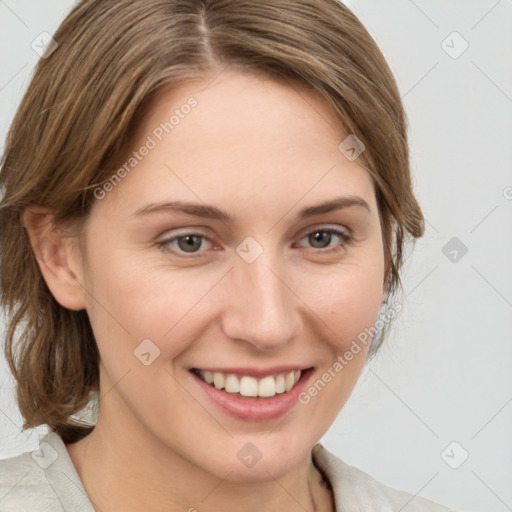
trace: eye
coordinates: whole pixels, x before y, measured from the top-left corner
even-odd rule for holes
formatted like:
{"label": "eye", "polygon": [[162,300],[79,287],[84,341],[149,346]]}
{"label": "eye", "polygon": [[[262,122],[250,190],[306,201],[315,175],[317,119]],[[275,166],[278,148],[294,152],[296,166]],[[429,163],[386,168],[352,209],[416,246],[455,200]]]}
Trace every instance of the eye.
{"label": "eye", "polygon": [[211,244],[207,237],[199,233],[184,233],[184,234],[172,237],[157,243],[163,250],[174,253],[196,254],[206,245]]}
{"label": "eye", "polygon": [[[179,255],[185,255],[198,256],[213,245],[206,235],[199,233],[187,232],[180,235],[174,236],[158,242],[158,246],[164,251]],[[353,242],[353,238],[344,231],[336,228],[319,228],[310,232],[300,240],[299,245],[303,241],[307,241],[313,249],[318,249],[322,252],[326,253],[335,252],[343,249]]]}
{"label": "eye", "polygon": [[322,250],[330,247],[332,249],[322,252],[328,252],[340,250],[351,244],[353,242],[353,238],[344,231],[334,228],[320,228],[310,232],[300,240],[302,241],[306,240],[313,248]]}

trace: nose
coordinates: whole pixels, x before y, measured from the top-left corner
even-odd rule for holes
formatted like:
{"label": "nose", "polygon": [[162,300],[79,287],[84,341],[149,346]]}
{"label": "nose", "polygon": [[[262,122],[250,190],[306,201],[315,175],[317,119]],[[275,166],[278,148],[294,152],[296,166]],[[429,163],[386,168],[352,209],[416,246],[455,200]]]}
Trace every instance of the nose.
{"label": "nose", "polygon": [[293,292],[293,285],[290,278],[290,272],[285,269],[285,265],[278,265],[274,258],[265,257],[263,253],[255,262],[248,263],[238,256],[229,274],[225,284],[225,301],[221,317],[224,334],[233,340],[242,340],[261,351],[275,350],[285,345],[298,335],[301,327],[300,306],[300,301]]}

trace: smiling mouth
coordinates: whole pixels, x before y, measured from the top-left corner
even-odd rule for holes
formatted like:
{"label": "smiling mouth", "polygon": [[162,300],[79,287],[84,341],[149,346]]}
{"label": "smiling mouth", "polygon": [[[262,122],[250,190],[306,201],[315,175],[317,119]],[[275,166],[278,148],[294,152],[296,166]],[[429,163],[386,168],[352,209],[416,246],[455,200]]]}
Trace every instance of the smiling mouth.
{"label": "smiling mouth", "polygon": [[304,374],[310,370],[309,368],[305,370],[294,370],[258,378],[247,375],[236,375],[231,373],[215,372],[207,371],[194,368],[190,370],[202,380],[211,386],[219,390],[223,390],[230,394],[248,397],[260,397],[267,398],[286,393],[294,388]]}

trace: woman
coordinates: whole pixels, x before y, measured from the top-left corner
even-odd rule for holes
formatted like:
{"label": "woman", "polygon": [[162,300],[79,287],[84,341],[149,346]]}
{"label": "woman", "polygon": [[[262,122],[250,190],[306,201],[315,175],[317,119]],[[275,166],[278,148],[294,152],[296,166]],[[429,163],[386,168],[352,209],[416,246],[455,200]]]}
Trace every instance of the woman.
{"label": "woman", "polygon": [[[71,510],[260,511],[448,510],[440,505],[385,486],[327,451],[318,442],[346,402],[367,359],[375,354],[383,340],[384,329],[375,334],[376,321],[399,287],[404,243],[423,234],[423,217],[411,187],[405,117],[395,81],[379,49],[357,18],[336,0],[251,1],[91,0],[79,3],[61,25],[38,66],[9,133],[0,176],[4,192],[0,214],[2,299],[10,318],[5,352],[18,385],[18,400],[27,428],[47,424],[51,429],[37,451],[2,461],[2,510]],[[100,410],[92,426],[81,422],[78,415],[96,400]]]}

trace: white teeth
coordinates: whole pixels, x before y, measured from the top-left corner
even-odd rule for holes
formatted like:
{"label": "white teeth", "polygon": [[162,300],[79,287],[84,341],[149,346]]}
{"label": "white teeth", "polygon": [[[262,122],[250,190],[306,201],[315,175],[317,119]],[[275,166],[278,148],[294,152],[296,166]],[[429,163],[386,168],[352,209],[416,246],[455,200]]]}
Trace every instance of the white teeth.
{"label": "white teeth", "polygon": [[272,376],[267,376],[259,380],[251,376],[242,376],[240,379],[237,375],[231,374],[225,374],[220,372],[200,371],[197,373],[204,381],[218,389],[224,389],[226,392],[235,394],[239,392],[242,396],[253,397],[271,397],[291,390],[301,377],[302,371],[296,370],[283,374],[283,373]]}
{"label": "white teeth", "polygon": [[243,376],[240,381],[240,394],[243,396],[254,397],[258,396],[258,384],[257,380],[253,377],[247,376]]}
{"label": "white teeth", "polygon": [[260,380],[258,387],[258,395],[262,397],[271,397],[276,394],[275,387],[275,380],[273,376],[268,376]]}
{"label": "white teeth", "polygon": [[295,382],[295,376],[294,371],[289,372],[291,373],[286,374],[285,381],[285,390],[288,391],[292,388]]}
{"label": "white teeth", "polygon": [[283,393],[286,391],[285,386],[285,378],[283,374],[279,374],[275,380],[275,389],[276,393]]}
{"label": "white teeth", "polygon": [[224,374],[216,372],[214,373],[213,374],[213,381],[214,385],[217,389],[221,389],[224,388],[225,380]]}
{"label": "white teeth", "polygon": [[238,379],[235,375],[230,374],[226,376],[225,383],[225,390],[230,393],[236,393],[240,392],[240,383]]}

